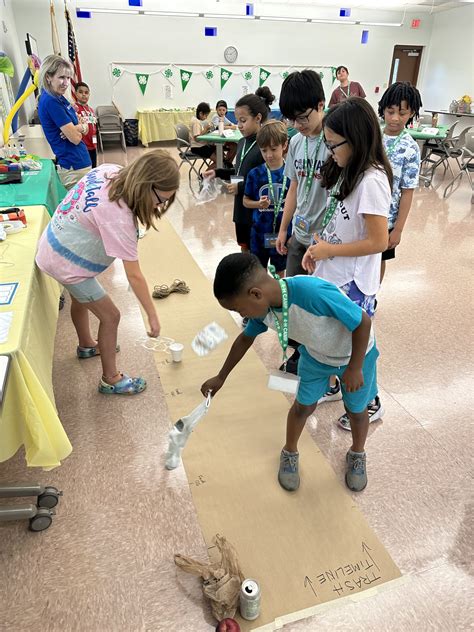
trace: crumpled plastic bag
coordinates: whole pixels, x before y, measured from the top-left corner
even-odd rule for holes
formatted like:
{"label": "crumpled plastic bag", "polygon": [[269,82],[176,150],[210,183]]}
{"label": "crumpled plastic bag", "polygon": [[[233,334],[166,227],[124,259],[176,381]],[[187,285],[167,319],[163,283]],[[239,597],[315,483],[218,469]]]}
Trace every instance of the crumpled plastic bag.
{"label": "crumpled plastic bag", "polygon": [[174,560],[176,565],[186,572],[203,577],[203,594],[210,600],[212,612],[217,621],[227,618],[231,618],[235,615],[238,605],[240,588],[244,579],[235,549],[223,536],[216,534],[213,541],[221,555],[220,562],[206,563],[175,553]]}
{"label": "crumpled plastic bag", "polygon": [[226,331],[214,321],[207,325],[196,335],[191,344],[192,348],[196,354],[202,357],[207,355],[219,344],[228,338]]}
{"label": "crumpled plastic bag", "polygon": [[166,469],[170,470],[177,468],[181,461],[181,453],[192,431],[197,424],[207,413],[209,409],[211,401],[211,394],[209,393],[204,401],[200,404],[188,415],[178,420],[169,433],[169,443],[166,461]]}
{"label": "crumpled plastic bag", "polygon": [[196,197],[196,205],[204,204],[214,200],[222,193],[226,191],[226,183],[219,178],[204,177],[202,181],[202,185],[200,190]]}

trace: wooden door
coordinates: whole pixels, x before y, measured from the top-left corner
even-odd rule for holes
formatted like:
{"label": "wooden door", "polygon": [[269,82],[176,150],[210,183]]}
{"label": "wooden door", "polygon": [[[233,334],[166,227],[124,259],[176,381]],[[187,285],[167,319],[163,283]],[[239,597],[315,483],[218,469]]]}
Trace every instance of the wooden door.
{"label": "wooden door", "polygon": [[407,81],[416,87],[423,48],[420,46],[410,46],[396,45],[394,48],[389,79],[389,85],[398,81]]}

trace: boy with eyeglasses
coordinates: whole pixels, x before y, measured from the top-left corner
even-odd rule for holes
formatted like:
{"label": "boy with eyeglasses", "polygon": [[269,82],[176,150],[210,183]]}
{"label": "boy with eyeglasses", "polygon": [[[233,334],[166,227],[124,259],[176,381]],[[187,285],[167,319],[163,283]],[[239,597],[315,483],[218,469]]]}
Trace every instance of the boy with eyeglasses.
{"label": "boy with eyeglasses", "polygon": [[[286,198],[281,225],[275,247],[280,255],[287,255],[286,275],[293,276],[306,273],[301,264],[304,255],[312,240],[312,236],[320,231],[326,205],[327,193],[321,186],[320,169],[329,155],[324,143],[322,124],[324,114],[325,94],[319,75],[310,69],[291,73],[283,82],[279,104],[282,114],[298,132],[290,141],[285,168],[285,175],[291,182]],[[288,362],[286,370],[296,374],[299,353],[297,348]],[[287,230],[293,220],[293,228],[291,237],[287,242]]]}

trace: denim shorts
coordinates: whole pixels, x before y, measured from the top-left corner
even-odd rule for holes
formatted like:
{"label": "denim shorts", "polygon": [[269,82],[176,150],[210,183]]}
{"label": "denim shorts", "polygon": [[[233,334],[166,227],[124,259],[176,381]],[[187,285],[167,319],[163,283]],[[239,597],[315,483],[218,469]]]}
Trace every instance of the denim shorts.
{"label": "denim shorts", "polygon": [[354,280],[344,285],[339,288],[350,300],[360,307],[365,310],[369,317],[373,317],[375,313],[376,299],[376,295],[367,295],[363,294],[356,284]]}
{"label": "denim shorts", "polygon": [[[296,398],[301,405],[311,405],[317,402],[329,389],[329,380],[332,375],[337,375],[340,379],[348,365],[337,367],[321,363],[309,355],[305,347],[299,346],[300,358],[298,364],[298,375],[301,379]],[[376,363],[379,353],[375,345],[366,355],[362,369],[364,384],[359,390],[350,393],[345,390],[345,384],[341,382],[343,401],[347,409],[353,413],[359,413],[364,411],[369,403],[374,399],[378,391],[377,386]]]}
{"label": "denim shorts", "polygon": [[63,284],[64,288],[80,303],[84,303],[95,302],[105,297],[108,294],[94,276],[76,284]]}

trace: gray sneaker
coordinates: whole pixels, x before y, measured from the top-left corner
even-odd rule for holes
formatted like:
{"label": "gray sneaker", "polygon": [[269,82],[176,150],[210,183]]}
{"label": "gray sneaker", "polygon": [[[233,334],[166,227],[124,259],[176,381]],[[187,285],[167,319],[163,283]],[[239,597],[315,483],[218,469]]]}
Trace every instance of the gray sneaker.
{"label": "gray sneaker", "polygon": [[366,488],[367,483],[366,462],[366,452],[354,452],[350,449],[346,455],[346,473],[345,478],[346,484],[351,491],[359,492]]}
{"label": "gray sneaker", "polygon": [[300,482],[298,470],[299,452],[289,452],[283,449],[280,456],[280,466],[278,474],[278,481],[283,488],[288,491],[294,491],[298,489]]}

